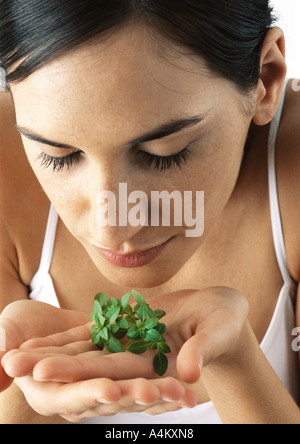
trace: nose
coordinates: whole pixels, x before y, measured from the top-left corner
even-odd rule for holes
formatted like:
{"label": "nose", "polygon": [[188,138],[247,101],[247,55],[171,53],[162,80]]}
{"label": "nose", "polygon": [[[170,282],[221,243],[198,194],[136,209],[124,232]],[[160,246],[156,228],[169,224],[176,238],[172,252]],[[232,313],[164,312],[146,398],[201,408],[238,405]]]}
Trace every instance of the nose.
{"label": "nose", "polygon": [[134,219],[130,217],[132,209],[135,204],[129,198],[132,192],[132,185],[130,191],[127,182],[121,182],[109,187],[98,189],[98,193],[93,193],[95,197],[91,209],[91,221],[92,231],[95,235],[97,246],[116,251],[123,251],[126,244],[143,229],[148,222],[148,202],[146,193],[139,191],[145,196],[143,202],[139,202],[139,207],[135,212],[141,213]]}

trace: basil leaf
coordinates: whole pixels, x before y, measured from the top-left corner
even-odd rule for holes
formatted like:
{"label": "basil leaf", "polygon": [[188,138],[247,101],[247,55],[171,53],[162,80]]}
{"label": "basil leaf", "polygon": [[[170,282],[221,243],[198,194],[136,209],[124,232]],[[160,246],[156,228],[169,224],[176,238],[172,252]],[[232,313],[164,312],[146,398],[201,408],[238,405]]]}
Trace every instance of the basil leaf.
{"label": "basil leaf", "polygon": [[120,307],[111,307],[113,308],[109,309],[106,315],[107,320],[108,318],[109,323],[113,323],[117,318],[120,312]]}
{"label": "basil leaf", "polygon": [[146,305],[143,305],[138,308],[137,313],[138,318],[144,321],[147,318],[148,314],[148,309]]}
{"label": "basil leaf", "polygon": [[116,322],[119,327],[119,328],[123,329],[127,329],[129,328],[127,320],[123,317],[122,318],[118,318],[116,321]]}
{"label": "basil leaf", "polygon": [[145,340],[151,342],[160,342],[162,338],[161,339],[161,335],[158,332],[158,331],[154,329],[151,329],[147,331],[146,335]]}
{"label": "basil leaf", "polygon": [[127,333],[127,329],[123,330],[125,329],[119,329],[114,335],[115,338],[120,339],[124,338],[125,337]]}
{"label": "basil leaf", "polygon": [[155,344],[157,345],[157,350],[162,353],[170,353],[171,351],[170,347],[164,342],[159,342]]}
{"label": "basil leaf", "polygon": [[167,357],[163,354],[159,352],[158,352],[153,361],[154,368],[156,372],[159,376],[163,376],[166,372],[168,367],[168,361]]}
{"label": "basil leaf", "polygon": [[108,331],[106,327],[104,327],[100,332],[101,339],[102,337],[104,340],[108,340]]}
{"label": "basil leaf", "polygon": [[154,328],[156,325],[157,327],[158,322],[159,322],[158,318],[150,318],[145,321],[144,326],[147,330]]}
{"label": "basil leaf", "polygon": [[118,305],[118,300],[117,300],[114,298],[109,298],[107,302],[107,305],[110,307],[117,307]]}
{"label": "basil leaf", "polygon": [[132,290],[132,293],[138,305],[147,305],[145,300],[143,296],[138,292],[136,290]]}
{"label": "basil leaf", "polygon": [[123,311],[124,310],[125,310],[128,304],[131,294],[132,293],[128,293],[126,294],[122,297],[120,304]]}
{"label": "basil leaf", "polygon": [[154,312],[154,316],[158,318],[159,319],[163,318],[166,314],[167,313],[162,310],[155,310]]}
{"label": "basil leaf", "polygon": [[140,339],[140,333],[138,329],[134,327],[133,327],[129,329],[127,333],[128,338],[132,340]]}
{"label": "basil leaf", "polygon": [[136,354],[141,354],[146,352],[148,347],[147,348],[147,344],[143,341],[137,341],[139,342],[135,342],[127,346],[126,349],[130,352]]}
{"label": "basil leaf", "polygon": [[94,313],[98,313],[102,314],[102,307],[99,301],[97,300],[95,300],[94,303],[93,311]]}
{"label": "basil leaf", "polygon": [[133,310],[132,307],[128,304],[127,304],[124,310],[124,314],[126,314],[130,316],[134,315],[133,314]]}
{"label": "basil leaf", "polygon": [[118,332],[120,328],[119,325],[115,324],[114,324],[110,326],[111,328],[111,333],[114,335]]}
{"label": "basil leaf", "polygon": [[97,312],[94,314],[94,317],[96,324],[100,324],[99,316]]}
{"label": "basil leaf", "polygon": [[135,327],[136,327],[136,320],[133,318],[128,316],[126,319],[128,324],[128,328]]}
{"label": "basil leaf", "polygon": [[114,353],[117,353],[124,352],[123,348],[119,340],[114,337],[111,337],[109,341],[109,346]]}
{"label": "basil leaf", "polygon": [[99,324],[102,326],[100,327],[104,327],[106,320],[104,316],[100,315],[99,318]]}
{"label": "basil leaf", "polygon": [[148,315],[150,318],[154,318],[155,317],[154,312],[148,305]]}
{"label": "basil leaf", "polygon": [[98,349],[99,348],[102,352],[104,348],[104,341],[103,343],[102,339],[100,339],[97,345]]}
{"label": "basil leaf", "polygon": [[166,325],[162,323],[160,323],[154,327],[161,335],[165,333],[166,329]]}
{"label": "basil leaf", "polygon": [[107,297],[103,292],[102,294],[101,292],[97,294],[94,299],[98,301],[100,304],[102,308],[105,304],[107,299]]}
{"label": "basil leaf", "polygon": [[106,344],[105,346],[106,350],[110,353],[114,353],[114,352],[109,346],[109,344]]}
{"label": "basil leaf", "polygon": [[101,315],[102,313],[102,308],[100,303],[96,298],[94,301],[93,309],[91,314],[89,318],[89,320],[90,322],[94,320],[95,320],[95,316],[100,313]]}
{"label": "basil leaf", "polygon": [[96,325],[92,325],[91,328],[91,337],[92,343],[97,346],[100,339],[100,332],[101,332],[100,328]]}

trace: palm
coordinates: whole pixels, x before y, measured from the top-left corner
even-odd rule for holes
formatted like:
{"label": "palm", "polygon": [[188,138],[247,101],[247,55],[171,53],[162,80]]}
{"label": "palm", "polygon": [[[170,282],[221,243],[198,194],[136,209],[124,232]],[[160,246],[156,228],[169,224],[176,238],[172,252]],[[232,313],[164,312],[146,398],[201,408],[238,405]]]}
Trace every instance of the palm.
{"label": "palm", "polygon": [[[188,383],[197,382],[200,376],[199,364],[202,355],[206,364],[227,352],[238,339],[248,314],[248,305],[244,297],[232,289],[220,287],[203,290],[185,290],[171,293],[151,299],[151,308],[168,312],[163,321],[167,326],[165,337],[172,351],[168,356],[169,366],[164,378],[158,378],[153,367],[153,358],[156,351],[148,351],[141,356],[128,352],[110,354],[105,351],[100,351],[91,343],[91,322],[69,330],[61,331],[62,324],[58,323],[55,328],[60,332],[44,338],[31,340],[22,345],[21,349],[6,354],[2,361],[5,371],[12,377],[16,378],[17,383],[31,402],[32,407],[37,411],[46,404],[49,409],[41,414],[55,414],[63,404],[65,410],[74,412],[76,418],[85,417],[86,414],[96,416],[116,413],[123,410],[130,411],[129,404],[138,398],[144,402],[157,405],[155,413],[180,408],[183,404],[190,407],[196,404],[195,395],[178,381],[178,377]],[[96,391],[100,399],[106,396],[106,402],[112,403],[112,407],[108,409],[96,402]],[[174,399],[167,406],[162,402],[165,398]],[[134,406],[133,411],[140,409]],[[181,400],[176,403],[175,398]]]}
{"label": "palm", "polygon": [[[201,341],[207,349],[207,361],[221,354],[239,332],[238,328],[234,330],[226,327],[231,323],[235,325],[234,316],[239,315],[239,311],[236,307],[236,294],[232,290],[219,287],[201,291],[195,290],[184,290],[166,294],[151,299],[151,308],[164,310],[167,314],[163,320],[167,327],[165,338],[172,351],[168,355],[168,369],[165,376],[179,377],[189,383],[196,382],[200,377],[199,365]],[[10,365],[9,369],[12,375],[19,376],[30,373],[39,379],[66,382],[72,382],[94,378],[107,377],[116,380],[142,377],[151,379],[157,377],[153,365],[153,361],[156,351],[148,351],[142,355],[138,355],[128,352],[111,354],[99,351],[91,342],[90,324],[86,324],[80,327],[59,333],[45,338],[33,340],[23,344],[22,349],[29,353],[14,352],[6,357]],[[207,346],[208,337],[215,342],[213,347]],[[244,321],[245,314],[241,319],[241,326]],[[242,297],[241,304],[242,308],[244,301]]]}
{"label": "palm", "polygon": [[[7,306],[3,311],[0,317],[0,326],[3,333],[5,330],[5,340],[1,341],[5,344],[6,351],[19,348],[21,344],[33,337],[45,336],[54,334],[58,332],[62,332],[66,329],[70,329],[86,323],[89,318],[83,313],[66,310],[61,310],[47,304],[28,300],[14,302]],[[0,392],[7,388],[12,381],[3,371],[0,365]],[[0,354],[0,360],[6,352],[2,351]]]}

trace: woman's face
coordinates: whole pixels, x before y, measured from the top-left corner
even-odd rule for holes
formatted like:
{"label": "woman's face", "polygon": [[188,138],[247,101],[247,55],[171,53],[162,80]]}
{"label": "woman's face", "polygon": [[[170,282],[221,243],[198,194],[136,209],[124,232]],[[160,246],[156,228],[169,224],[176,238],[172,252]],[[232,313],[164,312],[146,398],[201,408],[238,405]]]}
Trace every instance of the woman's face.
{"label": "woman's face", "polygon": [[[152,288],[163,284],[171,279],[196,252],[227,204],[237,181],[251,119],[242,109],[241,98],[230,83],[209,73],[203,62],[189,50],[177,47],[173,42],[161,39],[159,45],[144,29],[127,27],[105,40],[100,36],[49,63],[12,88],[18,126],[53,142],[69,146],[64,148],[31,140],[28,136],[21,136],[30,163],[41,185],[69,230],[83,245],[96,266],[106,278],[119,285],[140,288]],[[185,222],[182,226],[151,226],[151,191],[164,191],[175,192],[193,191],[194,210],[196,203],[196,191],[205,191],[205,223],[204,236],[187,238]],[[101,226],[99,222],[99,193],[104,190],[113,192],[118,200],[120,183],[127,183],[128,195],[133,191],[143,191],[149,199],[149,225]],[[126,268],[111,264],[96,251],[97,246],[116,251],[130,252],[147,250],[163,243],[173,238],[162,254],[149,264],[140,267]],[[158,156],[171,156],[179,153],[188,145],[190,153],[187,162],[182,161],[181,168],[173,165],[172,169],[161,170],[161,165],[168,166],[167,162],[147,162],[142,152]],[[158,128],[175,121],[185,121],[194,119],[185,129],[173,126],[171,135],[160,138],[163,134],[152,135],[151,140],[133,146],[132,141],[138,142]],[[128,203],[128,211],[136,205]]]}

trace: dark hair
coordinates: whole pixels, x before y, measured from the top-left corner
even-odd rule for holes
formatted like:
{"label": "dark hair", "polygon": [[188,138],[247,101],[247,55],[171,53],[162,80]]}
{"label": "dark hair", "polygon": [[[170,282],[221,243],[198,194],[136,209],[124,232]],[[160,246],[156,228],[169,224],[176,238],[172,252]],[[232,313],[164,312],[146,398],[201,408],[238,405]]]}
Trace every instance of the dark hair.
{"label": "dark hair", "polygon": [[[240,91],[247,92],[257,85],[260,73],[260,58],[262,46],[267,32],[274,22],[273,12],[268,0],[0,0],[0,64],[7,74],[7,82],[12,84],[20,82],[49,61],[98,34],[125,25],[133,19],[141,20],[153,30],[191,48],[204,58],[209,68],[235,84]],[[8,73],[9,69],[22,58],[26,58],[12,72]]]}

